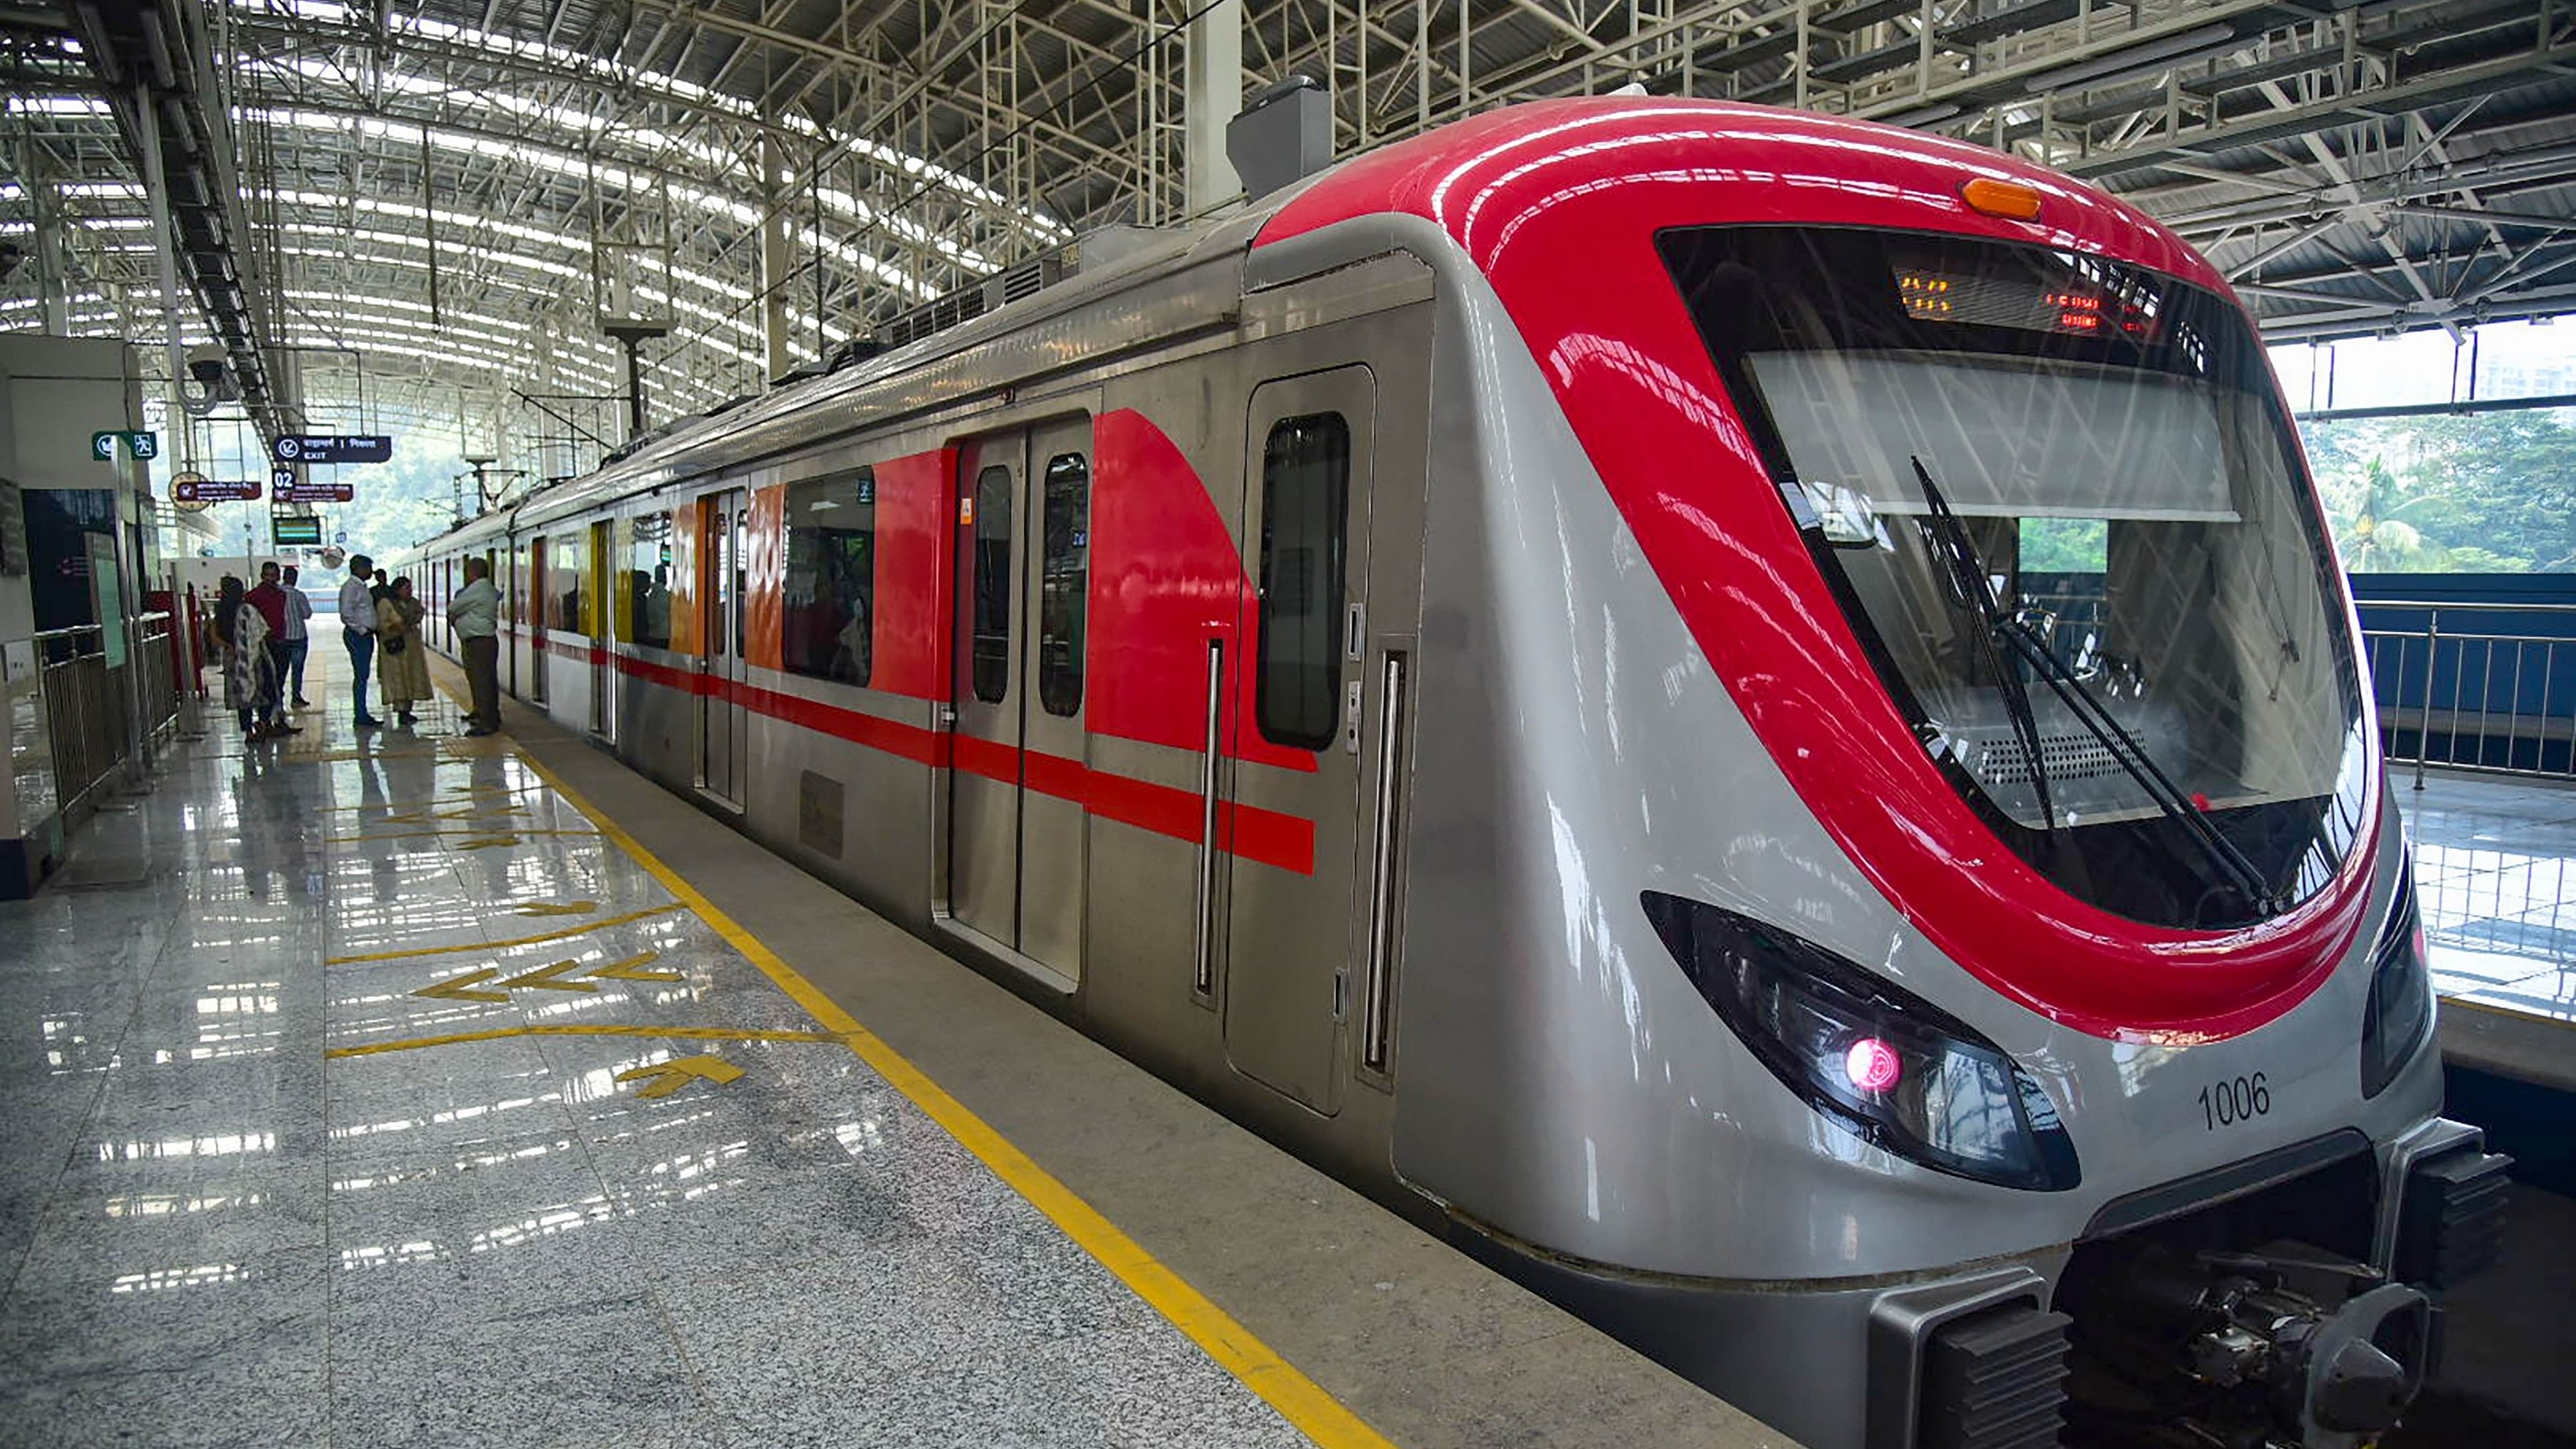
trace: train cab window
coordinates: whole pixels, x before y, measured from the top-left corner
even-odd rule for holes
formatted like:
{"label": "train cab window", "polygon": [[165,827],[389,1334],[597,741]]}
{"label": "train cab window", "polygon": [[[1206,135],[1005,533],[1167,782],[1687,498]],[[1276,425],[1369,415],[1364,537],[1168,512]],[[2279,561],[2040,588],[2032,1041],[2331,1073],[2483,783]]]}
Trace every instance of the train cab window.
{"label": "train cab window", "polygon": [[1050,714],[1071,718],[1079,713],[1083,695],[1088,526],[1088,462],[1082,455],[1068,452],[1048,459],[1043,479],[1044,530],[1040,588],[1038,673],[1041,705]]}
{"label": "train cab window", "polygon": [[866,685],[871,678],[874,587],[874,477],[871,468],[791,485],[786,500],[787,551],[783,596],[783,665],[790,672],[852,685]]}
{"label": "train cab window", "polygon": [[626,530],[624,558],[615,575],[624,597],[625,631],[622,636],[627,642],[657,648],[669,648],[672,604],[671,573],[671,516],[667,511],[637,515]]}
{"label": "train cab window", "polygon": [[976,480],[973,563],[973,608],[971,650],[972,690],[978,701],[997,704],[1008,695],[1012,594],[1013,487],[1009,469],[998,465],[983,469]]}
{"label": "train cab window", "polygon": [[1338,413],[1321,413],[1283,419],[1271,428],[1264,447],[1258,644],[1255,713],[1260,733],[1273,743],[1312,750],[1326,749],[1338,735],[1343,647],[1344,562],[1351,443],[1348,424]]}

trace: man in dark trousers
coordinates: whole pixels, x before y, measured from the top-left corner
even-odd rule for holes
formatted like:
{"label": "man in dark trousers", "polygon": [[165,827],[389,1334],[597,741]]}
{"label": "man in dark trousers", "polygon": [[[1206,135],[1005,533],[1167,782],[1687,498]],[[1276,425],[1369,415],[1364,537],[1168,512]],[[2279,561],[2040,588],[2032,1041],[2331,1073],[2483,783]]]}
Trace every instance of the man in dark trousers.
{"label": "man in dark trousers", "polygon": [[491,580],[488,560],[470,556],[465,563],[466,583],[448,604],[448,623],[458,645],[469,684],[471,712],[466,733],[472,737],[495,733],[500,726],[497,668],[500,595]]}
{"label": "man in dark trousers", "polygon": [[314,612],[311,601],[298,585],[299,570],[290,564],[283,571],[283,591],[285,598],[287,623],[284,636],[284,652],[288,673],[281,681],[281,694],[290,696],[293,707],[302,708],[310,705],[303,692],[303,678],[309,643],[307,622]]}
{"label": "man in dark trousers", "polygon": [[368,712],[367,697],[375,644],[376,607],[372,589],[374,566],[371,557],[361,555],[350,558],[348,578],[339,591],[338,606],[345,644],[352,662],[355,722],[358,729],[378,728],[381,723]]}

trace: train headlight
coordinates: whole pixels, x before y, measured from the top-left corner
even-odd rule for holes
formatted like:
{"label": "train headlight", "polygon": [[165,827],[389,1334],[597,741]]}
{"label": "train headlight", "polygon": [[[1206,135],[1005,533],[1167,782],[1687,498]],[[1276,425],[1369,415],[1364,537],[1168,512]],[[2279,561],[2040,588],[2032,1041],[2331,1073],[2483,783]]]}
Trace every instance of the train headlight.
{"label": "train headlight", "polygon": [[1658,892],[1643,892],[1644,911],[1690,980],[1758,1059],[1800,1098],[1874,1145],[1936,1171],[2005,1186],[2054,1192],[2075,1187],[2081,1176],[2071,1140],[2045,1090],[2007,1055],[1963,1023],[1875,975],[1793,935],[1724,909]]}
{"label": "train headlight", "polygon": [[2382,1092],[2423,1046],[2434,1024],[2434,1000],[2429,968],[2429,947],[2414,889],[2411,857],[2401,871],[2393,909],[2374,951],[2372,980],[2362,1034],[2361,1067],[2363,1096],[2370,1098]]}

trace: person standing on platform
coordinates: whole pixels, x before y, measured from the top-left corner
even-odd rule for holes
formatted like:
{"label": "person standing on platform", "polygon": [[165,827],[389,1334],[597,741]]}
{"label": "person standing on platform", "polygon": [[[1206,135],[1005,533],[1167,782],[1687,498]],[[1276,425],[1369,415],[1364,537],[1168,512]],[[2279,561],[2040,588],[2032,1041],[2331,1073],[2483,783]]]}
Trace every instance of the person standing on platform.
{"label": "person standing on platform", "polygon": [[380,727],[381,722],[369,713],[367,701],[368,686],[375,648],[376,606],[371,587],[374,568],[371,558],[360,554],[349,561],[349,575],[339,591],[338,609],[353,670],[353,701],[356,727],[362,730]]}
{"label": "person standing on platform", "polygon": [[223,579],[217,605],[217,633],[225,648],[224,671],[226,707],[234,711],[246,740],[262,740],[284,732],[273,718],[276,703],[274,662],[269,647],[269,627],[263,611],[246,595],[238,578],[227,575]]}
{"label": "person standing on platform", "polygon": [[248,592],[244,601],[257,612],[265,629],[260,655],[253,663],[258,679],[256,711],[265,736],[299,732],[284,722],[282,700],[287,658],[285,643],[291,605],[281,582],[280,564],[272,560],[261,564],[259,585]]}
{"label": "person standing on platform", "polygon": [[495,733],[500,725],[498,698],[498,622],[500,596],[490,577],[490,565],[486,559],[469,557],[465,563],[466,584],[458,591],[448,606],[450,629],[457,642],[469,684],[471,707],[466,734],[473,737]]}
{"label": "person standing on platform", "polygon": [[379,677],[382,700],[388,711],[406,729],[417,723],[413,705],[431,698],[432,690],[426,657],[427,648],[420,629],[423,612],[408,576],[394,579],[378,606]]}
{"label": "person standing on platform", "polygon": [[309,648],[308,622],[314,612],[310,599],[298,585],[299,570],[291,565],[284,569],[282,582],[286,606],[285,646],[283,651],[286,669],[280,681],[281,693],[288,695],[295,709],[310,706],[303,692],[305,666]]}

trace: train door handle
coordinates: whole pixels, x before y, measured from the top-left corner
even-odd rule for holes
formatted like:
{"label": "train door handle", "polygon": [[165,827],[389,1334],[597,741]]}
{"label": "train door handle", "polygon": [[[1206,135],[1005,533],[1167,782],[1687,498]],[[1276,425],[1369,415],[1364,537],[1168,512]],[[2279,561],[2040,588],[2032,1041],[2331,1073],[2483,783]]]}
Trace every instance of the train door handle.
{"label": "train door handle", "polygon": [[1203,997],[1213,994],[1213,919],[1219,771],[1224,643],[1220,638],[1207,640],[1206,714],[1200,780],[1202,814],[1196,882],[1194,991]]}

